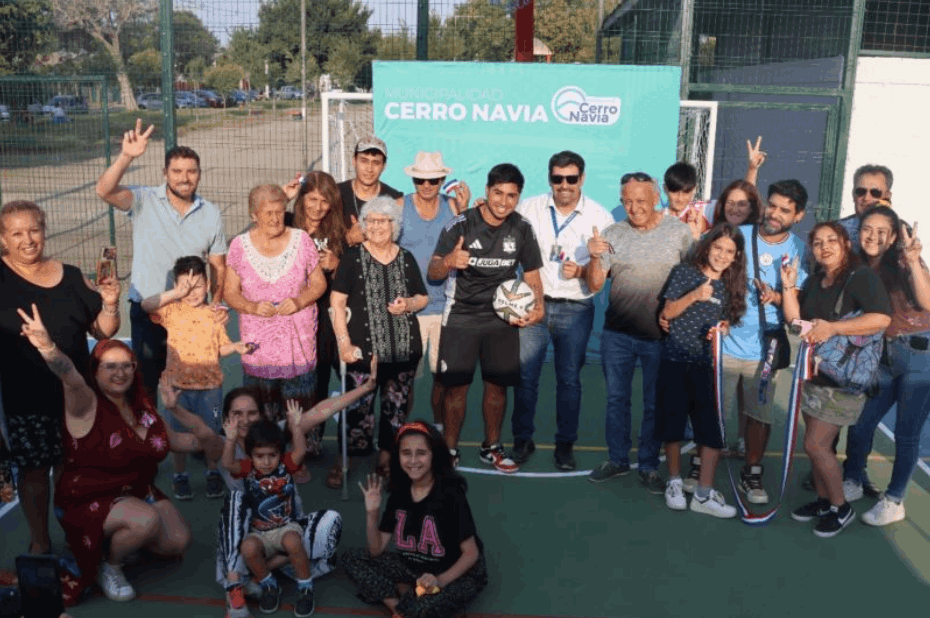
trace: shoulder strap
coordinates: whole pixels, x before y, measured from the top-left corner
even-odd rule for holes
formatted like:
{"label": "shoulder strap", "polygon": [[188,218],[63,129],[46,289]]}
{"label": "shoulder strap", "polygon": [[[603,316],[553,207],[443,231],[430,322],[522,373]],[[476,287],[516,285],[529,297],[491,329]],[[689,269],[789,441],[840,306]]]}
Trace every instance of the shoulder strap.
{"label": "shoulder strap", "polygon": [[847,277],[843,284],[836,302],[834,306],[832,315],[830,320],[834,321],[840,318],[842,306],[844,300],[845,290],[855,273],[859,269],[854,269]]}
{"label": "shoulder strap", "polygon": [[[752,230],[751,239],[754,273],[754,279],[761,282],[759,266],[759,260],[757,243],[758,235],[758,225],[753,223]],[[762,302],[757,302],[757,307],[759,312],[760,322],[763,332],[767,330],[767,321],[766,321],[764,308]],[[758,290],[755,291],[758,295]]]}

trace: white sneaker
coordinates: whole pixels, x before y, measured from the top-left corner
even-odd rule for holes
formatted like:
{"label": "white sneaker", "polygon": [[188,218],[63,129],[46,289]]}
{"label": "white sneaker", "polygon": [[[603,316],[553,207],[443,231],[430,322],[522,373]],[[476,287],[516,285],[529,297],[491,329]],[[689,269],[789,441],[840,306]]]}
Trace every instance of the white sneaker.
{"label": "white sneaker", "polygon": [[677,480],[670,480],[667,484],[665,492],[665,498],[666,504],[671,510],[681,511],[687,509],[687,502],[683,490],[683,482],[678,478]]}
{"label": "white sneaker", "polygon": [[736,516],[738,510],[733,506],[727,505],[722,495],[715,490],[711,489],[709,497],[702,501],[695,494],[691,501],[690,510],[694,512],[711,515],[720,518],[732,518]]}
{"label": "white sneaker", "polygon": [[135,591],[126,579],[121,568],[110,564],[104,561],[99,568],[97,581],[106,596],[113,601],[129,601],[135,597]]}
{"label": "white sneaker", "polygon": [[864,495],[863,486],[851,479],[847,479],[843,481],[843,489],[845,500],[850,503],[861,499]]}
{"label": "white sneaker", "polygon": [[882,496],[872,509],[866,512],[862,517],[863,521],[868,524],[874,526],[884,526],[896,522],[904,520],[906,515],[903,501],[899,503],[895,502],[884,494]]}

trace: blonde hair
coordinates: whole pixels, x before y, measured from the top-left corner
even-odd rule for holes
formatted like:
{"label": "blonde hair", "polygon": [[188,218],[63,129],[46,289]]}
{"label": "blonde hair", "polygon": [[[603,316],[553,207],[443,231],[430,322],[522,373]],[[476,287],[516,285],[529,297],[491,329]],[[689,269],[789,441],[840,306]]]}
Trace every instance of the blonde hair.
{"label": "blonde hair", "polygon": [[[44,235],[46,228],[46,215],[43,209],[33,202],[25,200],[16,200],[7,203],[0,208],[0,236],[5,232],[5,218],[8,216],[27,212],[32,214],[38,223]],[[6,255],[8,252],[5,245],[0,245],[0,255]]]}
{"label": "blonde hair", "polygon": [[263,202],[281,203],[286,206],[289,200],[280,186],[273,184],[261,185],[255,187],[250,191],[248,199],[248,213],[250,217],[256,213]]}

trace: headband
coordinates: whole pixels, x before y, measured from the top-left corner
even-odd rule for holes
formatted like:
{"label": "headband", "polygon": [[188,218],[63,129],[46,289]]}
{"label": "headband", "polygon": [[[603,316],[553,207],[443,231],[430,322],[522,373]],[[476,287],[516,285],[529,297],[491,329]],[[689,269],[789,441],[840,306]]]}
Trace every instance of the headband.
{"label": "headband", "polygon": [[399,444],[401,438],[405,433],[415,432],[424,434],[428,436],[430,435],[429,429],[425,423],[416,420],[415,422],[407,423],[401,426],[398,430],[394,441]]}

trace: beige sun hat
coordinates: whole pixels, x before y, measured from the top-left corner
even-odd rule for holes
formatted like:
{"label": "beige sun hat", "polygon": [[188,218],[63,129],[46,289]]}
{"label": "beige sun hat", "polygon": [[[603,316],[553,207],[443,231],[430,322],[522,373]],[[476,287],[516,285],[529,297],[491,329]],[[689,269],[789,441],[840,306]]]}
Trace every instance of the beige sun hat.
{"label": "beige sun hat", "polygon": [[405,173],[413,178],[432,179],[445,177],[451,173],[452,169],[444,166],[441,152],[427,152],[421,151],[416,154],[414,165],[403,168]]}

